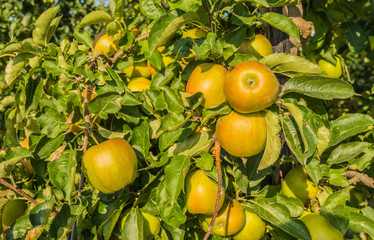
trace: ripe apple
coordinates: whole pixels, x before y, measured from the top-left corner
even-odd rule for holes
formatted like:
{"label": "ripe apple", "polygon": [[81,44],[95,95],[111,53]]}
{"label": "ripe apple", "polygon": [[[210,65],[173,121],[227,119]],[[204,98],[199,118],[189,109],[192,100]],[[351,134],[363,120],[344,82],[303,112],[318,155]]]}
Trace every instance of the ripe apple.
{"label": "ripe apple", "polygon": [[9,227],[10,226],[15,222],[17,218],[21,217],[25,212],[27,206],[26,205],[26,201],[24,200],[18,199],[14,199],[16,200],[12,200],[8,201],[5,205],[3,205],[1,213],[1,220],[2,224]]}
{"label": "ripe apple", "polygon": [[319,67],[326,73],[328,77],[333,78],[340,78],[342,74],[342,67],[340,57],[336,56],[335,57],[336,61],[336,65],[334,65],[324,59],[320,59],[318,63]]}
{"label": "ripe apple", "polygon": [[279,83],[273,72],[268,67],[261,63],[253,61],[245,61],[235,66],[228,74],[224,82],[223,88],[226,99],[232,108],[241,113],[247,113],[260,111],[270,106],[276,101],[279,93]]}
{"label": "ripe apple", "polygon": [[98,34],[94,40],[93,45],[94,50],[98,52],[102,53],[108,56],[113,56],[118,50],[119,49],[117,44],[114,43],[114,37],[107,34],[106,35],[106,31],[104,30]]}
{"label": "ripe apple", "polygon": [[[149,240],[154,239],[155,236],[158,235],[161,229],[161,226],[160,221],[158,217],[142,211],[140,211],[141,214],[143,218],[143,236],[145,240]],[[128,209],[124,212],[124,216],[121,221],[121,231],[122,231],[124,224],[131,210],[132,209]]]}
{"label": "ripe apple", "polygon": [[147,89],[150,89],[151,81],[143,77],[137,77],[130,81],[128,85],[126,86],[131,90],[129,91],[135,92],[139,92],[143,91]]}
{"label": "ripe apple", "polygon": [[231,113],[218,119],[216,126],[216,134],[219,142],[225,151],[226,151],[233,156],[242,157],[249,157],[257,154],[264,150],[266,144],[267,134],[266,120],[262,112],[258,112],[246,114],[243,114],[232,111]]}
{"label": "ripe apple", "polygon": [[83,156],[83,170],[90,183],[97,189],[104,193],[109,194],[113,193],[123,188],[133,181],[136,177],[138,160],[134,150],[126,140],[119,138],[113,138],[94,146],[93,146],[87,150]]}
{"label": "ripe apple", "polygon": [[301,220],[309,230],[311,237],[312,240],[343,240],[343,234],[335,228],[332,225],[329,221],[327,217],[322,215],[318,212],[307,214],[301,218]]}
{"label": "ripe apple", "polygon": [[209,63],[203,63],[196,67],[191,74],[187,83],[186,92],[193,94],[197,92],[201,92],[204,96],[205,100],[204,107],[207,108],[215,107],[225,102],[225,97],[224,93],[223,84],[226,78],[227,74],[227,70],[222,66],[217,64]]}
{"label": "ripe apple", "polygon": [[266,224],[265,223],[257,214],[247,211],[245,208],[246,222],[243,228],[236,234],[233,237],[234,240],[260,240],[264,236],[266,228]]}
{"label": "ripe apple", "polygon": [[[214,182],[201,170],[197,170],[187,174],[184,187],[185,189],[185,197],[187,205],[187,209],[189,213],[196,214],[200,214],[213,215],[215,207],[217,194],[218,190],[218,185]],[[223,189],[220,199],[219,208],[221,208],[224,202],[225,197]]]}
{"label": "ripe apple", "polygon": [[319,191],[319,188],[314,185],[314,184],[309,178],[304,168],[300,165],[293,168],[289,171],[285,177],[282,185],[282,189],[284,194],[289,197],[297,198],[304,202],[304,203],[313,198],[316,197]]}
{"label": "ripe apple", "polygon": [[[212,232],[220,236],[227,236],[232,235],[238,233],[242,229],[245,224],[246,220],[246,216],[243,208],[239,202],[235,200],[230,200],[225,202],[218,214],[213,227]],[[208,230],[212,217],[210,216],[202,215],[199,220],[200,220],[200,224],[202,228],[206,231]]]}
{"label": "ripe apple", "polygon": [[151,75],[151,73],[147,65],[146,61],[142,61],[144,62],[134,62],[133,65],[127,68],[122,71],[124,73],[130,78],[140,77],[149,78]]}
{"label": "ripe apple", "polygon": [[273,53],[272,46],[270,42],[264,35],[258,34],[253,38],[251,39],[244,39],[240,47],[237,52],[239,53],[246,54],[250,54],[258,58],[264,57]]}

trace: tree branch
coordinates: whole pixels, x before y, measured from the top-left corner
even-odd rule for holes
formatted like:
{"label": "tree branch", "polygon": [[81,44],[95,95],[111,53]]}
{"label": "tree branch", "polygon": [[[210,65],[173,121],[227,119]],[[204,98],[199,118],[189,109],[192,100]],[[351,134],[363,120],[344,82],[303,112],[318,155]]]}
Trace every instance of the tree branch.
{"label": "tree branch", "polygon": [[207,0],[203,0],[204,7],[207,12],[209,21],[209,25],[210,31],[213,31],[213,26],[212,17],[209,6]]}
{"label": "tree branch", "polygon": [[20,189],[17,188],[11,184],[1,178],[0,179],[0,183],[5,186],[11,189],[17,193],[24,197],[28,200],[35,205],[37,205],[40,203],[34,199],[26,193]]}
{"label": "tree branch", "polygon": [[209,237],[213,228],[214,224],[218,214],[220,200],[222,193],[222,180],[220,155],[220,151],[221,149],[220,144],[215,134],[213,136],[213,140],[215,144],[214,148],[214,152],[216,160],[217,169],[218,177],[218,188],[216,201],[215,208],[209,228],[204,237],[204,240],[207,240]]}
{"label": "tree branch", "polygon": [[349,170],[351,171],[347,171],[346,175],[349,179],[350,177],[349,183],[352,184],[356,184],[357,182],[361,182],[365,185],[371,188],[374,188],[374,179],[373,179],[366,174],[365,174],[355,171]]}

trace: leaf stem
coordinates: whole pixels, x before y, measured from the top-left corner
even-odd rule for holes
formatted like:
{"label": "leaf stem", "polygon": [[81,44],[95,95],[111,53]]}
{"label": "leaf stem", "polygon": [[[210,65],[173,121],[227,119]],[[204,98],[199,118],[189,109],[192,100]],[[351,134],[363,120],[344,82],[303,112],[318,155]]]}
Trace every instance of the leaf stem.
{"label": "leaf stem", "polygon": [[218,179],[218,189],[216,201],[215,208],[209,228],[204,237],[204,240],[207,240],[209,237],[213,228],[214,224],[218,214],[220,200],[222,193],[222,179],[221,168],[220,153],[221,149],[220,144],[216,136],[216,134],[213,135],[213,140],[215,144],[214,148],[214,152],[216,160],[217,169]]}
{"label": "leaf stem", "polygon": [[35,205],[37,205],[40,203],[34,199],[26,193],[20,189],[17,188],[11,184],[1,178],[0,179],[0,183],[5,186],[11,189],[17,193],[24,197],[28,200]]}

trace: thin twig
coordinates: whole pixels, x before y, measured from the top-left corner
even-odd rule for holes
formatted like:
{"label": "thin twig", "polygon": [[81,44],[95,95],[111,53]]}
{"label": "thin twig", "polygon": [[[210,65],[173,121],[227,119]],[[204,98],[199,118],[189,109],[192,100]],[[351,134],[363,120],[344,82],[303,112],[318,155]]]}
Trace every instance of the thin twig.
{"label": "thin twig", "polygon": [[0,183],[5,186],[11,189],[17,193],[24,197],[28,200],[35,205],[37,205],[40,203],[34,199],[26,193],[20,189],[17,188],[11,184],[1,178],[0,179]]}
{"label": "thin twig", "polygon": [[215,208],[209,228],[204,237],[204,240],[207,240],[209,237],[213,228],[214,224],[218,214],[220,200],[222,193],[222,180],[220,155],[220,151],[221,149],[220,144],[215,134],[213,136],[213,140],[215,144],[214,148],[214,152],[216,160],[217,169],[218,179],[218,189],[216,201]]}
{"label": "thin twig", "polygon": [[[90,126],[91,128],[90,121],[90,114],[88,108],[88,97],[87,99],[88,91],[88,85],[85,86],[84,95],[84,118],[86,123],[84,140],[82,150],[83,148],[83,153],[85,153],[87,149],[88,141],[88,137],[91,133],[91,131]],[[81,170],[81,176],[78,191],[78,197],[81,197],[84,183],[84,178],[85,178],[83,170]],[[73,227],[72,226],[72,231],[70,239],[73,240],[75,240],[76,236],[76,233],[77,221],[75,221]]]}
{"label": "thin twig", "polygon": [[209,6],[207,0],[203,0],[204,7],[208,15],[209,23],[210,32],[211,31],[213,31],[213,26],[212,17]]}

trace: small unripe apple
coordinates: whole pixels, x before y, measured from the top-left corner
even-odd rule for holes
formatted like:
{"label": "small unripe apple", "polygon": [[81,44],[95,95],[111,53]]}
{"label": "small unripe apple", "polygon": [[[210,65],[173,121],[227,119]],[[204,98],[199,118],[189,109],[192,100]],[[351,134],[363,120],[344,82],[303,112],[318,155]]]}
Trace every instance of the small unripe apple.
{"label": "small unripe apple", "polygon": [[250,212],[247,210],[245,210],[246,220],[246,222],[243,228],[236,234],[233,237],[234,240],[259,240],[264,236],[266,228],[266,224],[265,223],[257,214]]}
{"label": "small unripe apple", "polygon": [[312,240],[343,240],[343,234],[338,230],[332,226],[327,217],[322,215],[318,212],[307,214],[305,216],[301,218],[301,220],[309,230],[311,237]]}
{"label": "small unripe apple", "polygon": [[[214,182],[201,170],[199,170],[188,173],[185,180],[185,196],[187,208],[188,212],[195,214],[200,214],[213,215],[215,207],[217,194],[218,190],[218,185]],[[225,196],[223,190],[221,194],[219,205],[219,209],[221,208],[224,202]]]}
{"label": "small unripe apple", "polygon": [[109,194],[113,193],[123,188],[133,181],[136,177],[138,160],[135,152],[131,146],[126,140],[119,138],[113,138],[89,148],[83,156],[83,170],[89,181],[94,187],[104,193]]}
{"label": "small unripe apple", "polygon": [[309,178],[304,168],[300,165],[291,169],[286,175],[283,182],[282,187],[283,192],[286,196],[300,199],[304,203],[313,198],[316,197],[319,191],[319,188],[314,185],[314,184]]}
{"label": "small unripe apple", "polygon": [[[232,235],[238,233],[242,229],[245,224],[246,216],[243,208],[239,202],[235,200],[231,200],[225,202],[218,214],[213,227],[212,232],[220,236],[227,236]],[[212,217],[204,215],[199,218],[201,227],[206,231],[208,230]]]}
{"label": "small unripe apple", "polygon": [[318,63],[318,64],[322,70],[326,73],[328,77],[333,78],[340,78],[342,74],[342,67],[340,58],[337,56],[335,56],[336,61],[336,65],[334,65],[324,59],[320,59]]}
{"label": "small unripe apple", "polygon": [[222,66],[217,64],[209,63],[203,63],[196,67],[191,74],[187,83],[186,92],[192,94],[200,92],[204,95],[205,100],[204,107],[208,108],[215,107],[225,102],[225,96],[223,88],[223,84],[226,78],[227,74],[227,70]]}
{"label": "small unripe apple", "polygon": [[143,77],[137,77],[130,81],[128,85],[126,86],[131,90],[129,91],[135,92],[139,92],[143,91],[147,89],[150,89],[151,81]]}
{"label": "small unripe apple", "polygon": [[151,73],[148,67],[146,62],[134,62],[133,65],[130,66],[122,71],[124,73],[130,78],[140,77],[149,78],[151,75]]}
{"label": "small unripe apple", "polygon": [[100,53],[102,53],[108,56],[110,56],[114,55],[116,51],[118,51],[119,48],[118,47],[114,42],[114,37],[107,34],[106,35],[106,31],[102,31],[102,32],[98,34],[96,38],[94,40],[93,46],[94,50]]}
{"label": "small unripe apple", "polygon": [[258,34],[253,38],[251,39],[244,39],[240,47],[237,52],[239,53],[246,54],[250,54],[258,58],[264,57],[273,53],[272,46],[270,42],[264,35]]}
{"label": "small unripe apple", "polygon": [[14,199],[16,200],[12,200],[8,201],[5,205],[3,205],[1,213],[1,220],[2,224],[9,227],[10,226],[20,217],[24,214],[27,206],[26,205],[26,201],[24,200],[18,199]]}

